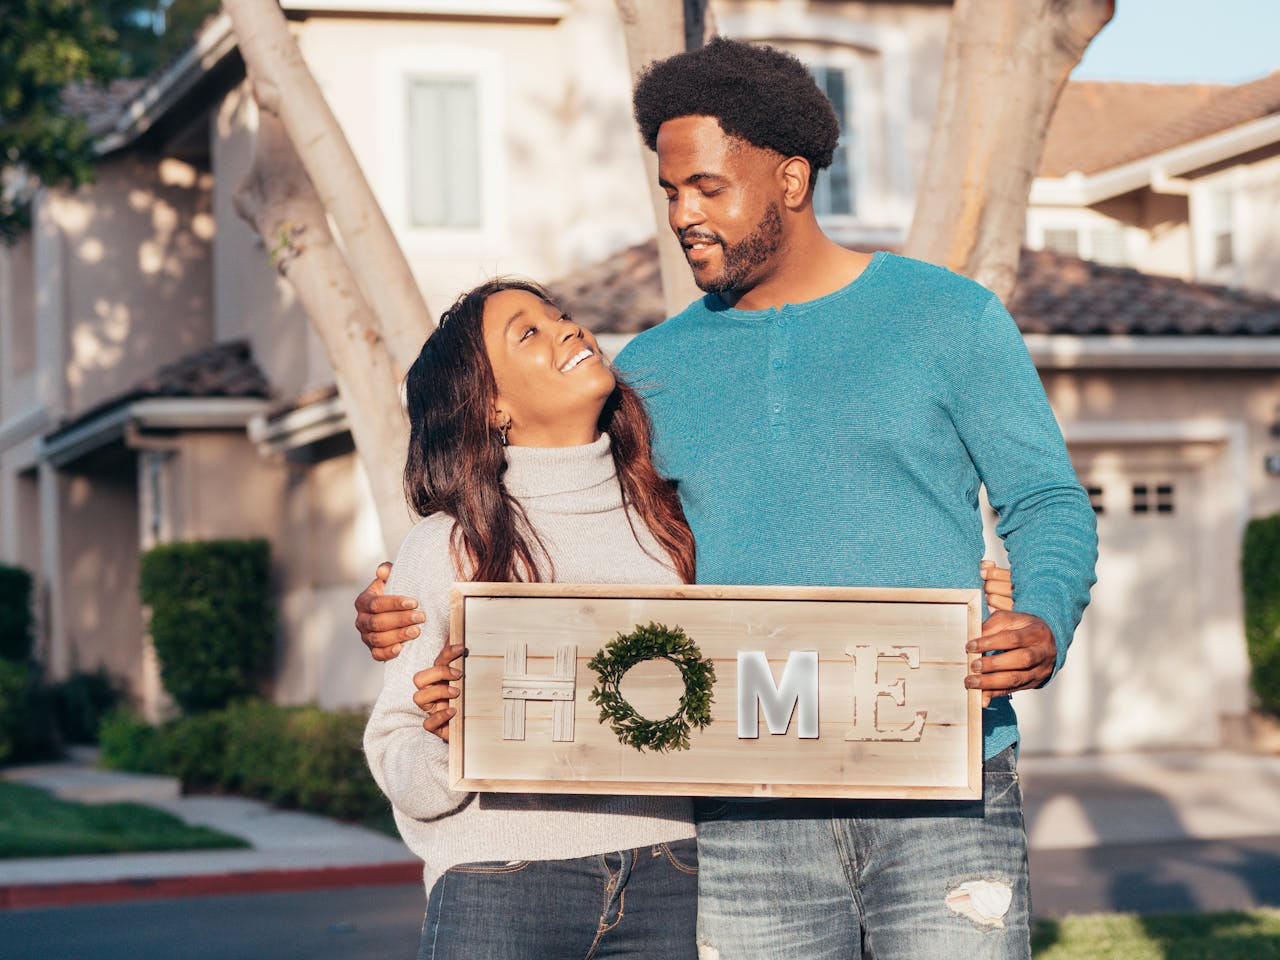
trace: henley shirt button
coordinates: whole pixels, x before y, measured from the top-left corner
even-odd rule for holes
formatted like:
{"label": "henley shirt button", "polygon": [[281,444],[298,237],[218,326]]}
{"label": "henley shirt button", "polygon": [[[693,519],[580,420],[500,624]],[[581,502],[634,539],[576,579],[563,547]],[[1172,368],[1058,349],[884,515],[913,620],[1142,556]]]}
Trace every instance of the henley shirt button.
{"label": "henley shirt button", "polygon": [[776,358],[772,361],[772,365],[774,369],[781,369],[783,366],[783,360]]}
{"label": "henley shirt button", "polygon": [[781,413],[782,409],[782,404],[775,404],[773,407],[773,413]]}

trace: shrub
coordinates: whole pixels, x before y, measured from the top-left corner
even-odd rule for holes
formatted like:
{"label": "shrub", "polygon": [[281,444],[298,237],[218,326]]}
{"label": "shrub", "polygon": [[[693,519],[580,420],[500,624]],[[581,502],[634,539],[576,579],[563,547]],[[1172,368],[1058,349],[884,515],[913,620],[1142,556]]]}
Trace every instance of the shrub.
{"label": "shrub", "polygon": [[19,663],[0,659],[0,763],[16,763],[40,761],[57,758],[62,754],[62,742],[57,731],[52,690],[42,684],[38,666],[31,662]]}
{"label": "shrub", "polygon": [[142,556],[140,584],[142,602],[151,608],[150,630],[161,667],[162,682],[184,712],[192,713],[224,707],[230,701],[253,694],[270,665],[275,633],[269,578],[269,547],[265,540],[192,542],[156,546]]}
{"label": "shrub", "polygon": [[100,724],[104,716],[118,706],[124,698],[123,686],[102,669],[91,672],[76,672],[52,687],[58,728],[64,741],[78,744],[97,743]]}
{"label": "shrub", "polygon": [[16,662],[25,662],[31,655],[34,634],[31,607],[32,577],[26,570],[18,567],[0,565],[0,658]]}
{"label": "shrub", "polygon": [[143,773],[162,773],[167,771],[168,763],[160,728],[151,725],[136,715],[131,709],[121,706],[109,712],[104,717],[99,728],[100,763],[107,768]]}
{"label": "shrub", "polygon": [[1242,571],[1247,645],[1252,668],[1252,685],[1264,710],[1280,716],[1280,513],[1271,517],[1255,519],[1247,525],[1244,541]]}
{"label": "shrub", "polygon": [[17,734],[23,719],[23,708],[28,680],[26,666],[0,659],[0,764],[4,764],[13,752]]}
{"label": "shrub", "polygon": [[100,734],[102,763],[117,769],[166,773],[180,777],[186,790],[219,789],[256,797],[283,807],[297,808],[345,820],[385,820],[388,804],[367,770],[362,747],[365,714],[353,711],[327,711],[314,707],[280,707],[257,698],[233,703],[224,710],[181,718],[153,728],[126,711],[115,711],[104,720]]}

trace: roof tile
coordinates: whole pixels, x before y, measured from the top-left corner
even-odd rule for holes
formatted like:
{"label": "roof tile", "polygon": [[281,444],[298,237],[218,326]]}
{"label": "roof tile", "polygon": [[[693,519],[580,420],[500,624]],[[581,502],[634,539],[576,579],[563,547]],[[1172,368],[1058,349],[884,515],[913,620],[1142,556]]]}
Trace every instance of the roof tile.
{"label": "roof tile", "polygon": [[[1149,336],[1153,335],[1280,336],[1280,300],[1231,288],[1145,274],[1129,268],[1112,267],[1049,252],[1024,250],[1020,263],[1018,287],[1009,307],[1023,333]],[[596,333],[635,333],[664,320],[656,247],[652,239],[587,268],[570,280],[550,285],[560,304]]]}
{"label": "roof tile", "polygon": [[1043,177],[1061,177],[1073,172],[1092,174],[1159,153],[1280,111],[1280,70],[1256,80],[1235,86],[1204,84],[1159,84],[1073,81],[1064,89],[1051,121],[1038,174]]}

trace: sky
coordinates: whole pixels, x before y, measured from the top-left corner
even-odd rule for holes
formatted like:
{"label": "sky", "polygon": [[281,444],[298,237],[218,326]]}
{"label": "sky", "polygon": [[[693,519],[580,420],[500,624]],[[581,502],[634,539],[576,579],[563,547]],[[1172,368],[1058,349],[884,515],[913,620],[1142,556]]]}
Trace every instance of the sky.
{"label": "sky", "polygon": [[1111,22],[1098,34],[1073,74],[1073,79],[1169,82],[1200,82],[1241,83],[1280,69],[1280,0],[1116,0],[1117,11]]}

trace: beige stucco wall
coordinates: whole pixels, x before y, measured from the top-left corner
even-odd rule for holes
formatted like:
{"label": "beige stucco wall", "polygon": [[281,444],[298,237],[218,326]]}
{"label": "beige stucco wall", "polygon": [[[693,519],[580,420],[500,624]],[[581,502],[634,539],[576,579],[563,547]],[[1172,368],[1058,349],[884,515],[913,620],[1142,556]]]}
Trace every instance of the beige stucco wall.
{"label": "beige stucco wall", "polygon": [[210,133],[213,176],[212,211],[219,227],[212,243],[213,327],[217,340],[249,339],[255,360],[267,375],[280,398],[286,399],[333,382],[330,369],[311,327],[288,282],[273,269],[266,246],[234,209],[234,196],[252,162],[257,112],[247,83],[231,91],[212,113]]}
{"label": "beige stucco wall", "polygon": [[36,337],[33,244],[28,233],[11,246],[0,245],[0,331],[0,361],[3,365],[0,375],[3,391],[0,395],[0,421],[22,391],[23,381],[34,371],[36,360]]}
{"label": "beige stucco wall", "polygon": [[1239,197],[1237,202],[1240,258],[1240,282],[1242,286],[1280,298],[1280,147],[1269,156],[1248,164],[1240,174]]}
{"label": "beige stucco wall", "polygon": [[171,498],[164,508],[170,524],[166,539],[183,540],[263,537],[273,541],[280,537],[282,528],[280,513],[286,478],[279,466],[259,456],[243,433],[227,431],[188,431],[174,437],[171,449],[174,453],[167,463],[166,494]]}
{"label": "beige stucco wall", "polygon": [[370,659],[355,631],[353,601],[356,592],[371,578],[376,564],[386,558],[383,554],[366,479],[355,455],[347,453],[312,465],[292,464],[288,467],[288,498],[281,506],[284,531],[277,545],[281,574],[280,617],[283,634],[289,638],[277,670],[275,694],[278,701],[289,703],[315,702],[327,707],[371,705],[381,685],[381,668]]}
{"label": "beige stucco wall", "polygon": [[51,652],[46,664],[55,679],[74,670],[93,670],[100,666],[125,679],[134,694],[141,693],[142,618],[138,590],[138,530],[135,471],[128,459],[88,475],[62,475],[57,484],[60,518],[60,571],[51,600],[60,606],[63,641]]}
{"label": "beige stucco wall", "polygon": [[[314,16],[297,26],[300,45],[401,240],[433,313],[438,315],[460,291],[496,273],[521,273],[549,282],[654,232],[639,147],[630,117],[628,72],[624,44],[614,5],[606,0],[582,0],[559,22],[448,21],[432,19],[387,19]],[[405,106],[397,99],[405,77],[417,70],[430,72],[446,59],[462,70],[473,64],[482,83],[481,110],[495,118],[495,140],[482,139],[481,150],[494,167],[482,187],[494,200],[493,222],[483,232],[411,229],[403,205],[388,203],[407,175],[401,157]],[[488,97],[482,84],[494,80],[494,96]]]}
{"label": "beige stucco wall", "polygon": [[1280,478],[1266,475],[1263,458],[1267,453],[1280,452],[1280,442],[1269,433],[1280,406],[1280,379],[1274,371],[1097,371],[1086,373],[1049,373],[1044,376],[1047,393],[1061,423],[1068,434],[1074,425],[1122,421],[1158,424],[1239,423],[1248,449],[1244,472],[1236,471],[1233,479],[1247,491],[1250,516],[1261,516],[1280,511]]}
{"label": "beige stucco wall", "polygon": [[49,216],[58,229],[63,250],[63,297],[61,315],[65,366],[66,412],[72,416],[125,390],[161,365],[208,345],[211,340],[211,278],[207,261],[215,225],[209,211],[210,178],[181,161],[128,155],[99,163],[96,183],[73,193],[59,191],[49,195]]}

